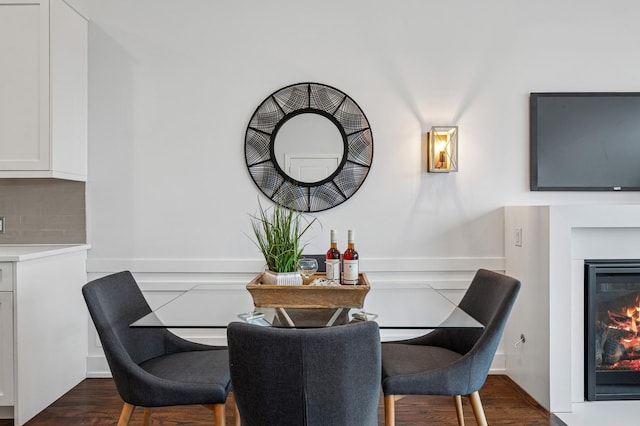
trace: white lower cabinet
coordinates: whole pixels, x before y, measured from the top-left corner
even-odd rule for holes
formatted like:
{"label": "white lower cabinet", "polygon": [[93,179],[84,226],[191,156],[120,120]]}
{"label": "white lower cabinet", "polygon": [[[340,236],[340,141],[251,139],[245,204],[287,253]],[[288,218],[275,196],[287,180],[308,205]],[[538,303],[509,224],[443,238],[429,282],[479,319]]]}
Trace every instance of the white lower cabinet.
{"label": "white lower cabinet", "polygon": [[[24,260],[12,262],[0,261],[0,413],[5,417],[7,412],[14,417],[14,426],[21,426],[72,388],[86,378],[87,339],[88,329],[86,306],[80,290],[86,282],[86,249],[75,251],[42,256],[30,256]],[[0,246],[0,260],[2,251]]]}
{"label": "white lower cabinet", "polygon": [[14,403],[14,367],[13,352],[14,348],[13,331],[13,303],[12,292],[4,291],[0,291],[0,406],[12,406]]}

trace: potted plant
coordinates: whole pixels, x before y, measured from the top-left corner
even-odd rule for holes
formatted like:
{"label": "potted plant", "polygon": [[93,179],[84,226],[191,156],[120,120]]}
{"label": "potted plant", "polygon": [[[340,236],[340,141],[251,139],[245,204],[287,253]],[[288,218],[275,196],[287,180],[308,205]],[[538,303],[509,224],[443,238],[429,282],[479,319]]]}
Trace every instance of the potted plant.
{"label": "potted plant", "polygon": [[265,209],[258,199],[259,209],[257,214],[251,216],[252,227],[255,238],[254,242],[263,254],[267,268],[264,273],[262,283],[267,284],[279,284],[302,285],[302,278],[298,271],[298,261],[305,245],[300,242],[302,236],[317,219],[310,220],[301,213],[276,202],[273,207]]}

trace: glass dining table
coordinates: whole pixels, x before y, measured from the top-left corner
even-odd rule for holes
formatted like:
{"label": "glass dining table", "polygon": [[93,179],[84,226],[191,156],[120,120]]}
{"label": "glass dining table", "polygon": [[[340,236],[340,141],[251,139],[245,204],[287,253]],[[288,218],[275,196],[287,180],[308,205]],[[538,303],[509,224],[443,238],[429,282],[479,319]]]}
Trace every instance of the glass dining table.
{"label": "glass dining table", "polygon": [[228,324],[234,321],[243,321],[266,326],[289,327],[324,327],[356,321],[375,320],[381,329],[405,329],[472,328],[480,329],[484,326],[434,288],[423,288],[420,298],[403,298],[401,294],[385,294],[384,301],[385,310],[378,312],[368,312],[366,301],[363,309],[347,307],[312,309],[308,308],[256,307],[249,305],[244,312],[236,308],[243,303],[233,299],[233,293],[221,290],[219,285],[211,284],[200,284],[186,291],[129,325],[133,327],[192,328],[226,328]]}

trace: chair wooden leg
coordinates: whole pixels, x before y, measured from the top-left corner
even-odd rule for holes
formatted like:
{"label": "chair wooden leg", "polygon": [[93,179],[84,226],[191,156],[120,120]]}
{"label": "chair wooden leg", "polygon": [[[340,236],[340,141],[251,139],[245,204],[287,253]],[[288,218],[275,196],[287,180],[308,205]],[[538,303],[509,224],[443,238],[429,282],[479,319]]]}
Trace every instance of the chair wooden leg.
{"label": "chair wooden leg", "polygon": [[385,395],[384,398],[385,420],[385,426],[395,426],[395,395]]}
{"label": "chair wooden leg", "polygon": [[212,410],[214,413],[215,422],[215,426],[225,426],[226,421],[225,420],[225,404],[208,404],[206,405],[202,405],[208,409]]}
{"label": "chair wooden leg", "polygon": [[469,395],[471,402],[472,407],[476,420],[476,421],[479,426],[488,426],[488,424],[485,416],[478,390]]}
{"label": "chair wooden leg", "polygon": [[241,426],[241,419],[238,407],[236,402],[234,398],[233,402],[234,414],[235,426]]}
{"label": "chair wooden leg", "polygon": [[124,403],[120,416],[118,421],[117,426],[128,426],[133,413],[135,409],[135,406],[127,403]]}
{"label": "chair wooden leg", "polygon": [[150,422],[151,414],[151,408],[145,408],[144,410],[143,417],[143,421],[142,425],[145,426],[149,426]]}
{"label": "chair wooden leg", "polygon": [[213,408],[214,408],[215,425],[218,426],[225,426],[226,421],[225,418],[225,404],[215,404]]}
{"label": "chair wooden leg", "polygon": [[464,418],[462,399],[461,395],[456,395],[453,397],[457,415],[458,423],[459,426],[463,426],[465,425]]}

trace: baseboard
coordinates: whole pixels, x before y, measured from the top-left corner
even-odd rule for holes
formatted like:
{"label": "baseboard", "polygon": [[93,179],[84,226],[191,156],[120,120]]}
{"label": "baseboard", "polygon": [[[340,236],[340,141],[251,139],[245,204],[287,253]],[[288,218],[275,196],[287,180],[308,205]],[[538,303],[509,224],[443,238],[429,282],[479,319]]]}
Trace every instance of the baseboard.
{"label": "baseboard", "polygon": [[506,369],[506,356],[504,352],[496,352],[493,359],[490,369],[490,374],[503,374],[508,375]]}
{"label": "baseboard", "polygon": [[99,355],[97,356],[91,356],[87,358],[87,378],[107,378],[112,377],[112,375],[105,357],[104,355]]}
{"label": "baseboard", "polygon": [[14,407],[12,406],[0,406],[0,419],[13,419],[14,417]]}

